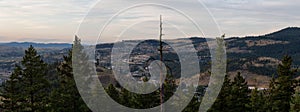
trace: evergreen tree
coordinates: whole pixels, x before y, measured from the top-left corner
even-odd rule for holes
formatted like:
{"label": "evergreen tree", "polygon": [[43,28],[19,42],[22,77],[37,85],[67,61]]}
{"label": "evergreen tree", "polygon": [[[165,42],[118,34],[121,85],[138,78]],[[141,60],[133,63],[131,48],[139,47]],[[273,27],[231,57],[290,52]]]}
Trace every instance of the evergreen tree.
{"label": "evergreen tree", "polygon": [[229,96],[230,96],[232,88],[231,85],[232,85],[228,75],[226,75],[224,81],[222,88],[216,100],[212,106],[208,111],[209,112],[228,112],[229,110],[229,105],[228,105],[230,102]]}
{"label": "evergreen tree", "polygon": [[265,92],[263,91],[258,91],[256,87],[255,89],[251,91],[251,96],[249,104],[250,109],[249,107],[249,111],[252,112],[265,112],[266,110],[265,106],[266,107],[265,101],[266,103],[265,99],[266,100],[263,93]]}
{"label": "evergreen tree", "polygon": [[291,112],[300,112],[300,91],[298,90],[293,97],[293,99],[291,103]]}
{"label": "evergreen tree", "polygon": [[113,84],[110,84],[106,89],[107,94],[113,99],[117,102],[120,102],[120,97],[119,93],[120,93],[114,86]]}
{"label": "evergreen tree", "polygon": [[[51,103],[52,109],[53,111],[68,112],[83,112],[90,111],[81,97],[77,89],[76,84],[74,78],[72,64],[72,51],[69,51],[69,52],[68,56],[64,56],[64,61],[57,67],[58,77],[60,83],[58,88],[55,88],[51,94],[52,99]],[[76,38],[74,42],[75,43],[80,44],[80,42],[78,38]]]}
{"label": "evergreen tree", "polygon": [[[204,103],[206,105],[201,105],[199,110],[202,111],[217,112],[221,112],[226,111],[226,110],[228,106],[226,102],[228,101],[228,97],[227,97],[230,93],[231,87],[231,83],[228,77],[229,77],[226,73],[226,50],[225,52],[226,43],[224,39],[225,38],[225,34],[220,37],[216,38],[216,45],[215,52],[211,52],[213,56],[211,60],[213,65],[211,69],[212,69],[211,77],[210,82],[205,94],[209,96],[208,98],[204,97],[202,100],[202,102],[208,102],[206,103],[208,104]],[[222,87],[219,86],[222,85]],[[212,105],[212,106],[210,105],[211,103]],[[210,109],[208,108],[209,106],[210,108]],[[215,98],[216,96],[216,100]]]}
{"label": "evergreen tree", "polygon": [[[141,109],[152,108],[157,106],[160,105],[160,99],[158,90],[151,93],[147,94],[142,94],[132,93],[131,96],[132,94],[132,99],[133,107],[136,108]],[[142,87],[141,86],[140,90],[144,89],[148,89],[148,87],[146,86]]]}
{"label": "evergreen tree", "polygon": [[249,91],[247,83],[243,77],[241,76],[240,72],[237,73],[239,74],[235,77],[233,82],[232,83],[232,88],[231,93],[229,97],[230,97],[230,102],[228,102],[229,108],[231,112],[239,112],[243,111],[248,110],[249,96],[248,98]]}
{"label": "evergreen tree", "polygon": [[243,77],[242,77],[239,72],[238,75],[235,77],[233,82],[231,82],[227,74],[225,77],[225,78],[223,86],[219,94],[219,95],[211,108],[211,109],[207,110],[210,112],[234,112],[245,111],[249,109],[248,107],[249,101],[250,100],[248,96],[249,92],[248,88],[247,83]]}
{"label": "evergreen tree", "polygon": [[266,111],[272,111],[273,102],[272,101],[276,100],[274,98],[276,97],[274,97],[276,90],[275,81],[276,79],[274,75],[273,75],[271,80],[269,84],[269,88],[266,93],[266,97],[265,95],[266,99],[265,108]]}
{"label": "evergreen tree", "polygon": [[22,73],[22,68],[21,70],[20,66],[16,66],[16,69],[15,67],[14,71],[7,81],[4,83],[3,92],[2,90],[1,95],[2,99],[0,100],[4,103],[1,106],[2,109],[5,109],[2,111],[9,112],[16,112],[20,111],[20,108],[18,103],[21,101],[20,96],[23,94],[20,94],[21,90],[20,83],[20,76]]}
{"label": "evergreen tree", "polygon": [[189,103],[187,107],[184,107],[186,108],[182,111],[185,112],[191,112],[198,111],[199,110],[200,102],[198,101],[198,97],[194,96],[190,103]]}
{"label": "evergreen tree", "polygon": [[[152,108],[157,106],[160,105],[159,94],[158,90],[148,94],[140,94],[134,93],[129,91],[124,88],[120,88],[121,91],[119,92],[113,85],[109,85],[107,89],[106,90],[107,92],[110,96],[113,99],[117,102],[127,107],[138,109],[143,109]],[[142,89],[146,89],[148,88],[144,88]]]}
{"label": "evergreen tree", "polygon": [[196,92],[193,98],[186,108],[182,111],[185,112],[191,112],[198,111],[201,103],[202,98],[205,92],[205,88],[207,87],[204,86],[198,86],[196,90]]}
{"label": "evergreen tree", "polygon": [[270,88],[269,99],[270,105],[269,107],[270,111],[282,112],[285,111],[290,110],[290,103],[292,99],[292,96],[295,92],[295,85],[296,81],[293,78],[295,74],[296,70],[294,70],[291,68],[292,62],[292,58],[289,56],[284,56],[284,57],[281,64],[280,63],[277,70],[278,76],[275,80],[273,78],[273,82],[269,85],[271,86]]}
{"label": "evergreen tree", "polygon": [[72,51],[69,51],[69,52],[68,56],[64,56],[64,60],[57,68],[59,79],[59,81],[60,83],[58,88],[54,89],[51,95],[53,99],[52,98],[51,104],[52,108],[54,111],[58,111],[69,112],[69,111],[76,112],[81,112],[84,110],[88,110],[88,108],[83,101],[77,89],[73,74],[72,67]]}
{"label": "evergreen tree", "polygon": [[121,88],[120,103],[121,104],[127,107],[131,107],[134,108],[132,96],[131,92],[130,92],[124,88]]}
{"label": "evergreen tree", "polygon": [[[94,104],[90,102],[94,102],[93,95],[97,95],[98,94],[93,94],[93,90],[96,86],[92,79],[92,75],[96,74],[94,69],[95,63],[91,62],[91,60],[89,57],[89,56],[81,43],[81,39],[79,37],[75,36],[75,39],[73,43],[72,50],[72,54],[73,54],[71,58],[72,60],[72,66],[74,78],[76,82],[76,86],[78,90],[82,96],[80,97],[84,97],[85,103],[90,104],[88,105],[93,107],[93,108],[97,107],[97,104]],[[86,105],[81,105],[81,108],[83,109],[88,106]],[[89,111],[91,110],[87,110],[85,111]],[[84,99],[82,98],[81,98],[82,100]]]}
{"label": "evergreen tree", "polygon": [[46,65],[41,58],[41,56],[37,54],[37,52],[32,45],[26,50],[25,51],[25,55],[23,58],[22,62],[23,72],[21,76],[21,82],[22,90],[21,95],[22,93],[22,99],[26,100],[20,103],[23,108],[22,112],[23,111],[33,111],[31,112],[39,111],[43,111],[47,110],[48,96],[49,83],[48,82],[45,78],[46,72]]}
{"label": "evergreen tree", "polygon": [[53,63],[49,63],[47,67],[47,74],[46,78],[49,82],[51,87],[50,89],[51,91],[59,87],[60,84],[58,75],[57,68],[61,63],[61,61],[57,61]]}
{"label": "evergreen tree", "polygon": [[[117,109],[118,105],[125,105],[121,103],[122,94],[119,89],[120,88],[118,88],[112,84],[110,84],[105,88],[105,92],[109,95],[110,98],[116,102],[116,104],[106,105],[106,107],[102,106],[101,108],[101,112],[102,111],[108,112],[118,110],[123,110],[118,108]],[[113,109],[110,107],[114,107]],[[127,103],[129,103],[128,101]]]}

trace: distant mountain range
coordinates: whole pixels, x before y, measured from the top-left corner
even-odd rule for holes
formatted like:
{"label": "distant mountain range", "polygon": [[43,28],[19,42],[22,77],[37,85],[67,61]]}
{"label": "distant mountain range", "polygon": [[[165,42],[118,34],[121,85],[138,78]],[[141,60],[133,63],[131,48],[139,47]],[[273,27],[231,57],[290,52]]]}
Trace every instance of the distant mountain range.
{"label": "distant mountain range", "polygon": [[13,47],[20,47],[24,48],[24,47],[26,48],[30,46],[31,45],[35,47],[36,48],[69,48],[73,45],[66,43],[42,43],[26,42],[11,42],[9,43],[0,43],[0,46]]}

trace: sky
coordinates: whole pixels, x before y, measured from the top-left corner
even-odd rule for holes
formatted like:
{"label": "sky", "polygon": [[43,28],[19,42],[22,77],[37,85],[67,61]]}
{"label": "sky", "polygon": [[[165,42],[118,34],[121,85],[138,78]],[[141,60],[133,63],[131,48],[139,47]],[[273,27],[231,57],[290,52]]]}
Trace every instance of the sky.
{"label": "sky", "polygon": [[0,0],[0,42],[10,42],[15,41],[22,42],[26,41],[51,43],[56,42],[62,42],[71,43],[76,33],[85,43],[104,42],[111,42],[123,40],[157,38],[159,33],[159,15],[163,15],[163,30],[166,39],[179,38],[198,36],[213,37],[225,33],[227,37],[240,37],[261,35],[282,29],[290,26],[295,27],[300,26],[299,0]]}

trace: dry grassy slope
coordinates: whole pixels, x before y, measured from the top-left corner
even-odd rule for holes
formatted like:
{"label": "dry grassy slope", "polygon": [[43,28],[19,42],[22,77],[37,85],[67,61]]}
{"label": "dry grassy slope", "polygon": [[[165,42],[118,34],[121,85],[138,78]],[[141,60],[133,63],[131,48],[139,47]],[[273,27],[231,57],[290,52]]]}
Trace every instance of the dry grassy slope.
{"label": "dry grassy slope", "polygon": [[[299,50],[300,44],[300,28],[290,27],[279,31],[265,35],[253,37],[236,38],[232,38],[226,39],[227,47],[228,70],[227,71],[232,79],[239,71],[243,75],[248,83],[248,85],[260,87],[268,87],[268,85],[272,75],[276,73],[276,69],[279,63],[281,58],[286,54],[291,55],[294,60],[294,67],[300,66],[300,48]],[[199,52],[199,54],[205,54],[203,50],[208,50],[204,46],[205,46],[204,41],[198,38],[191,38],[196,48]],[[203,85],[207,85],[209,82],[209,78],[210,76],[208,72],[201,73],[200,84]],[[174,40],[173,42],[180,44],[182,46],[186,44],[184,39],[182,40]],[[105,77],[109,80],[116,81],[110,76],[106,76],[110,72],[105,72],[101,74],[107,74],[100,77]],[[189,81],[192,79],[183,79],[183,81]],[[300,76],[297,78],[300,79]]]}
{"label": "dry grassy slope", "polygon": [[[255,85],[263,87],[267,87],[272,75],[276,75],[276,69],[281,60],[284,55],[289,55],[294,59],[293,63],[292,68],[298,68],[300,65],[300,49],[299,51],[300,43],[300,28],[296,27],[289,27],[266,35],[249,37],[239,38],[232,38],[226,39],[227,45],[227,50],[229,63],[228,64],[229,67],[228,74],[233,75],[237,74],[237,72],[241,72],[246,79],[249,85]],[[299,75],[296,79],[300,79]]]}

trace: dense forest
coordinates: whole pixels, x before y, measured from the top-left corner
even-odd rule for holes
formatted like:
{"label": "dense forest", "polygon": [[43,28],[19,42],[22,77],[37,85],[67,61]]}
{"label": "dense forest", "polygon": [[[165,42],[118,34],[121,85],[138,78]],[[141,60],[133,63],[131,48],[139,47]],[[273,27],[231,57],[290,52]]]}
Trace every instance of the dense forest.
{"label": "dense forest", "polygon": [[[68,55],[63,57],[64,61],[51,64],[48,64],[44,62],[33,46],[31,46],[26,50],[20,65],[15,66],[13,73],[1,88],[1,111],[8,112],[18,112],[22,111],[37,112],[87,112],[91,111],[81,97],[77,89],[72,68],[72,50],[70,50]],[[269,73],[272,77],[268,88],[262,90],[256,89],[249,89],[247,82],[239,72],[232,80],[227,74],[226,76],[221,91],[213,105],[208,111],[211,112],[284,112],[288,111],[295,112],[300,112],[300,99],[299,80],[295,79],[297,69],[292,68],[293,58],[285,54],[277,68],[277,74]],[[175,80],[172,76],[167,76],[162,89],[149,94],[139,94],[133,93],[116,84],[111,84],[105,88],[105,91],[117,102],[127,107],[138,109],[145,109],[155,107],[161,105],[160,93],[164,93],[163,101],[167,101],[174,93],[177,87]],[[201,103],[201,100],[205,92],[206,86],[198,86],[194,96],[188,105],[183,111],[186,112],[197,112]],[[76,37],[73,46],[74,47],[82,48],[80,43],[80,39]],[[102,110],[106,112],[110,110]]]}

